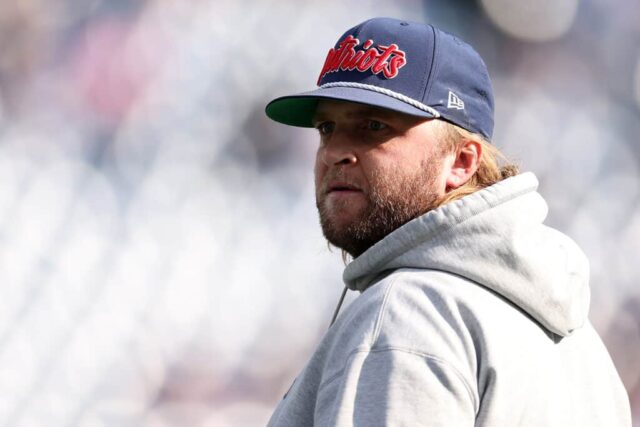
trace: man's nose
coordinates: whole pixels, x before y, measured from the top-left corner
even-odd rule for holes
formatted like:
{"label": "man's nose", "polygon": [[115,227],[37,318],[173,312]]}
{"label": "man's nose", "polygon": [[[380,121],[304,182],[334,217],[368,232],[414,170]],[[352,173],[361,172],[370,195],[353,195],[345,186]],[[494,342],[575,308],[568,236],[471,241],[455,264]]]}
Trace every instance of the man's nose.
{"label": "man's nose", "polygon": [[356,164],[358,160],[354,147],[352,137],[345,132],[335,132],[330,141],[325,144],[324,149],[323,158],[324,162],[327,166],[348,165]]}

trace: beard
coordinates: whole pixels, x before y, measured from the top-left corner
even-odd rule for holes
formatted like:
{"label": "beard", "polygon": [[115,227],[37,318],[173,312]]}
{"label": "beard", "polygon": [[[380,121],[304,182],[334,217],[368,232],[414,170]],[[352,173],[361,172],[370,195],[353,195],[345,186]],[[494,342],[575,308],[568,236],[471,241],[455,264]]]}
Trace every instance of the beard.
{"label": "beard", "polygon": [[362,193],[367,202],[366,206],[362,209],[346,224],[340,224],[334,219],[334,215],[342,209],[347,208],[346,203],[334,205],[332,212],[328,209],[325,200],[328,194],[324,191],[317,191],[316,199],[321,225],[325,238],[333,245],[344,250],[354,258],[360,255],[391,232],[413,219],[433,209],[438,206],[439,198],[436,191],[436,183],[439,172],[432,161],[428,165],[425,161],[414,175],[400,175],[393,172],[372,174],[369,180],[370,188],[368,193]]}

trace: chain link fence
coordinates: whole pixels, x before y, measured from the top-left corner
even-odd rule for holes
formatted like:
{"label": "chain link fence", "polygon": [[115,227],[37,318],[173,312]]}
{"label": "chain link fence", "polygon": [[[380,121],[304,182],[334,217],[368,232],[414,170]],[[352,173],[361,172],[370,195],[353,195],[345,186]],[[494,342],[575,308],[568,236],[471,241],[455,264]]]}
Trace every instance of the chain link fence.
{"label": "chain link fence", "polygon": [[479,3],[406,0],[383,6],[370,1],[309,3],[290,1],[93,1],[85,2],[31,0],[0,3],[0,426],[262,426],[324,332],[342,287],[340,254],[329,250],[320,233],[313,198],[312,166],[316,142],[314,131],[285,128],[267,120],[262,108],[274,96],[312,88],[328,49],[345,29],[371,16],[384,15],[434,23],[471,41],[486,59],[493,76],[498,108],[495,142],[526,169],[536,172],[550,207],[549,223],[578,240],[592,262],[592,321],[604,339],[625,382],[637,415],[640,411],[640,292],[638,288],[640,241],[640,146],[635,142],[640,131],[640,64],[640,24],[624,17],[640,12],[634,3],[617,0],[615,10],[602,0],[579,3],[571,26],[551,41],[522,41],[492,23],[491,7]]}

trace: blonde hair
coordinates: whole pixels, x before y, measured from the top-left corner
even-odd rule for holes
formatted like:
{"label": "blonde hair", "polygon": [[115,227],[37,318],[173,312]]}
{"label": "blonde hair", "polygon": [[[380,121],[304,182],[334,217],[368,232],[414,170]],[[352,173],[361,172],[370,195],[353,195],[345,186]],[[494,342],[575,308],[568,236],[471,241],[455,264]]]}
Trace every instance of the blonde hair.
{"label": "blonde hair", "polygon": [[457,200],[465,196],[492,185],[504,179],[517,175],[520,172],[518,166],[512,163],[501,153],[499,149],[490,143],[483,136],[468,131],[450,123],[441,120],[444,135],[443,146],[444,152],[455,152],[461,145],[470,140],[478,142],[481,146],[482,150],[477,171],[474,174],[465,184],[446,193],[438,202],[438,206]]}

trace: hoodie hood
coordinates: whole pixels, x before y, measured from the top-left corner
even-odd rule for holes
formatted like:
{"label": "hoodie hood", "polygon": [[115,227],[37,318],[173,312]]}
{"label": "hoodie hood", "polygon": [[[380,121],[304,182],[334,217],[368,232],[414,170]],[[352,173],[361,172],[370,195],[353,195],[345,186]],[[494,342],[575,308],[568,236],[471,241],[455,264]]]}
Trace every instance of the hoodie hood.
{"label": "hoodie hood", "polygon": [[498,293],[525,311],[547,329],[560,336],[565,336],[583,325],[587,318],[590,295],[588,284],[589,266],[585,255],[569,237],[543,224],[548,211],[546,203],[537,191],[538,181],[532,173],[525,173],[508,179],[431,211],[407,223],[391,233],[349,264],[344,271],[343,279],[350,289],[363,291],[388,270],[414,268],[446,271],[469,279]]}

